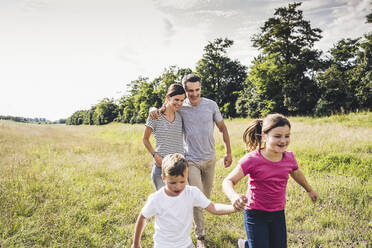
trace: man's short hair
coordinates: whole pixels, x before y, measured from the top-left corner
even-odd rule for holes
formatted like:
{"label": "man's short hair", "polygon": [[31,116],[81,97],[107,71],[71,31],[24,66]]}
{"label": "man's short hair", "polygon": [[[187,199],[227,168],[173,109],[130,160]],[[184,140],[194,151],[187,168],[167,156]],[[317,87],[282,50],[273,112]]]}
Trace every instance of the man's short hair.
{"label": "man's short hair", "polygon": [[175,154],[170,154],[164,157],[163,161],[162,162],[162,174],[164,177],[169,176],[184,176],[184,173],[188,167],[188,163],[184,156],[183,155],[178,153],[173,153]]}
{"label": "man's short hair", "polygon": [[196,82],[200,82],[201,85],[201,80],[200,76],[199,76],[195,74],[188,74],[184,76],[182,80],[183,87],[187,90],[186,84],[189,82],[193,83]]}

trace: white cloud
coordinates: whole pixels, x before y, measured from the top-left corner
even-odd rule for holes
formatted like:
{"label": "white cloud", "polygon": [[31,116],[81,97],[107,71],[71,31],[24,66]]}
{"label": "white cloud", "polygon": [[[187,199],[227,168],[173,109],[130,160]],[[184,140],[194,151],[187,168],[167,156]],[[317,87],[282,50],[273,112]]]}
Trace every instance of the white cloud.
{"label": "white cloud", "polygon": [[372,24],[365,24],[366,16],[371,8],[370,0],[358,0],[350,1],[345,0],[341,1],[334,1],[333,7],[327,8],[325,9],[320,5],[318,9],[324,10],[320,12],[324,16],[323,21],[319,21],[320,13],[311,23],[319,27],[323,30],[323,38],[317,43],[317,47],[325,52],[326,51],[333,47],[333,45],[340,40],[344,38],[355,38],[360,37],[368,32],[372,28]]}
{"label": "white cloud", "polygon": [[[172,65],[194,69],[198,60],[202,57],[203,49],[207,42],[219,37],[228,37],[236,42],[228,54],[248,66],[258,51],[252,47],[250,39],[273,13],[275,8],[286,6],[291,1],[267,0],[152,0],[123,1],[119,0],[1,0],[0,5],[0,86],[0,115],[9,114],[30,117],[44,117],[53,120],[71,115],[74,111],[87,108],[106,97],[119,97],[125,89],[125,84],[142,76],[153,78],[160,75],[164,69]],[[325,50],[329,49],[333,43],[346,36],[354,38],[370,30],[371,24],[365,24],[365,17],[371,10],[370,0],[307,0],[301,6],[306,20],[310,20],[313,27],[321,27],[324,37],[317,47]]]}

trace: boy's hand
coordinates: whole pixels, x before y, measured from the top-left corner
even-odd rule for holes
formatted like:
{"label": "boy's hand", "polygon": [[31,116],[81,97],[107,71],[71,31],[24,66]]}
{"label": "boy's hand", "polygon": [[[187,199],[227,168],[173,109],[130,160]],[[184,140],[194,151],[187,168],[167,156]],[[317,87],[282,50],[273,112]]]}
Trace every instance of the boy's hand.
{"label": "boy's hand", "polygon": [[131,248],[142,248],[140,244],[132,244]]}
{"label": "boy's hand", "polygon": [[233,207],[238,211],[242,210],[242,208],[243,210],[248,201],[248,198],[244,195],[238,195],[240,196],[236,198],[232,203]]}
{"label": "boy's hand", "polygon": [[149,111],[149,115],[152,120],[157,120],[159,117],[160,113],[159,109],[152,107],[151,107]]}

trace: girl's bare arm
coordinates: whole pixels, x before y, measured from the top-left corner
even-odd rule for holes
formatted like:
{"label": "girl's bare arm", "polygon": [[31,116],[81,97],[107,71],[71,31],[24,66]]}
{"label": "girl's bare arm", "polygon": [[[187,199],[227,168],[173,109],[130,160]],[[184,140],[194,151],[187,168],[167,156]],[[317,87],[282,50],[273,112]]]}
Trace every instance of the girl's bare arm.
{"label": "girl's bare arm", "polygon": [[290,174],[293,179],[300,185],[304,188],[313,202],[314,202],[317,200],[318,196],[316,192],[315,192],[307,181],[304,175],[300,169],[299,169],[292,171]]}

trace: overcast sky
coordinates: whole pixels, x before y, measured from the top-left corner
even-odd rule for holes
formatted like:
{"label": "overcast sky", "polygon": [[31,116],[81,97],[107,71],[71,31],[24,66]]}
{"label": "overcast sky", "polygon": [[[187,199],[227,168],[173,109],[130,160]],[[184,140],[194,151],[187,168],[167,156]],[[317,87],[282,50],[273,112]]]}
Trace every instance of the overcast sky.
{"label": "overcast sky", "polygon": [[[172,65],[194,69],[198,60],[202,57],[204,47],[208,42],[220,37],[227,37],[235,42],[229,53],[230,57],[237,59],[247,67],[257,53],[250,40],[268,18],[273,16],[275,8],[287,6],[290,1],[278,0],[105,0],[0,0],[0,115],[9,115],[27,117],[42,117],[51,120],[68,117],[77,110],[88,109],[106,97],[117,99],[125,93],[125,85],[141,76],[148,77],[152,80]],[[304,13],[304,19],[310,21],[313,28],[321,28],[323,37],[315,46],[325,52],[342,38],[356,38],[372,30],[372,24],[365,24],[365,16],[371,12],[371,0],[310,0],[303,2],[301,8]]]}

